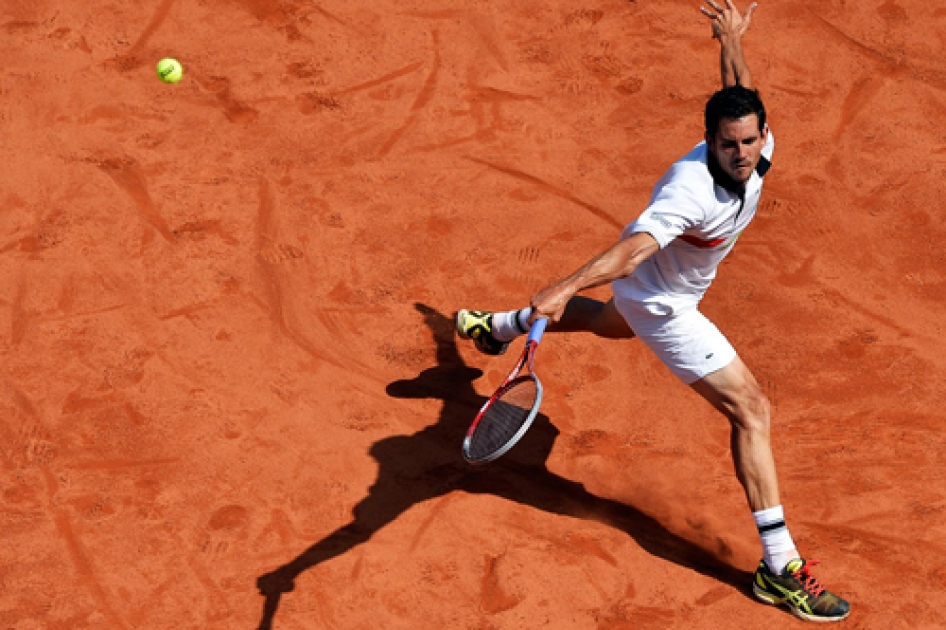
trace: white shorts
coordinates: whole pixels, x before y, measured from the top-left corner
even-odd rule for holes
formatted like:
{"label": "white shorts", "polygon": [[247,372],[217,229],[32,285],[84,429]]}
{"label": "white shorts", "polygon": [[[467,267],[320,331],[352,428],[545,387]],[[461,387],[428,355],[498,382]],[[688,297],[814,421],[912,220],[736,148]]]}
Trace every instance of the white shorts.
{"label": "white shorts", "polygon": [[615,305],[637,337],[648,346],[661,361],[687,385],[729,365],[738,354],[720,330],[694,306],[678,311],[666,309],[667,313],[661,315],[659,307],[615,296]]}

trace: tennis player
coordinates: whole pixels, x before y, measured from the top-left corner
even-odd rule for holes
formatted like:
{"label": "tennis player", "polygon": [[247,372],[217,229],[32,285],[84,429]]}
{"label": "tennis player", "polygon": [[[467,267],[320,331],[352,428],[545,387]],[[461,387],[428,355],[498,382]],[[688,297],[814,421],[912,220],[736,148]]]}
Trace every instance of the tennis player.
{"label": "tennis player", "polygon": [[[697,308],[715,276],[718,266],[756,214],[764,178],[771,165],[775,140],[766,122],[766,113],[740,46],[756,4],[741,14],[730,0],[723,6],[712,0],[699,9],[710,20],[714,37],[719,40],[723,88],[709,99],[705,108],[705,140],[671,166],[655,187],[648,208],[624,230],[619,241],[566,278],[534,294],[529,308],[507,312],[460,310],[455,323],[461,338],[473,339],[477,348],[488,354],[502,354],[512,339],[528,332],[535,318],[548,317],[553,332],[587,331],[609,338],[640,338],[670,370],[728,418],[732,427],[732,452],[737,476],[745,491],[760,536],[763,556],[754,576],[753,593],[765,603],[787,605],[798,617],[815,622],[839,621],[849,616],[849,602],[826,590],[810,570],[818,562],[800,557],[784,517],[770,440],[770,404],[756,380],[724,335]],[[610,282],[614,296],[607,304],[579,296],[578,292]]]}

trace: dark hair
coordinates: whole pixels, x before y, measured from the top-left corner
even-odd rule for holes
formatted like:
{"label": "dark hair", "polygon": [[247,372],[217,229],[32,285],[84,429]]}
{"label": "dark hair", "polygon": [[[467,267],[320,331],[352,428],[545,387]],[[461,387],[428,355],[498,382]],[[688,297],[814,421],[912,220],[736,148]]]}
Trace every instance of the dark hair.
{"label": "dark hair", "polygon": [[720,89],[709,99],[706,105],[704,118],[706,131],[710,137],[715,137],[722,119],[738,119],[751,114],[757,115],[760,134],[763,130],[766,122],[765,109],[757,90],[747,88],[740,85]]}

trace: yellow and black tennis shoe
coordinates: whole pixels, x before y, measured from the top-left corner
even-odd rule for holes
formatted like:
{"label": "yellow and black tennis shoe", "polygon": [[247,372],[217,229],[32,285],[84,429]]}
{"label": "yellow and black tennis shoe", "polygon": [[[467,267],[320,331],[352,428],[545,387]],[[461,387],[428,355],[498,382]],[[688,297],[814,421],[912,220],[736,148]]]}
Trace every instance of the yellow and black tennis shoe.
{"label": "yellow and black tennis shoe", "polygon": [[754,576],[753,591],[756,597],[762,601],[773,605],[786,604],[794,615],[804,620],[818,622],[836,622],[844,619],[850,614],[850,607],[847,601],[827,591],[810,571],[818,563],[817,559],[807,562],[799,557],[788,563],[780,575],[775,575],[762,560]]}
{"label": "yellow and black tennis shoe", "polygon": [[492,322],[493,314],[488,311],[472,311],[464,309],[458,312],[456,316],[456,331],[462,339],[472,339],[477,349],[486,354],[493,355],[502,355],[507,349],[510,342],[502,342],[495,339],[492,334]]}

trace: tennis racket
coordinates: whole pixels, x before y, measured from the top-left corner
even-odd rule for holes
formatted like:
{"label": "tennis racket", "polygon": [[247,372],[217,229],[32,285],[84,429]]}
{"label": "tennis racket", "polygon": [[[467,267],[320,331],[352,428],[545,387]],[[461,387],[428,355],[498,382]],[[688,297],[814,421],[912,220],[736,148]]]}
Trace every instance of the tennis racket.
{"label": "tennis racket", "polygon": [[[469,428],[462,445],[463,458],[469,463],[483,464],[493,461],[508,452],[527,432],[538,412],[543,396],[543,388],[533,369],[535,352],[548,323],[547,318],[539,318],[533,323],[524,349],[517,363],[502,384],[483,406]],[[527,368],[527,372],[521,375],[523,368]]]}

